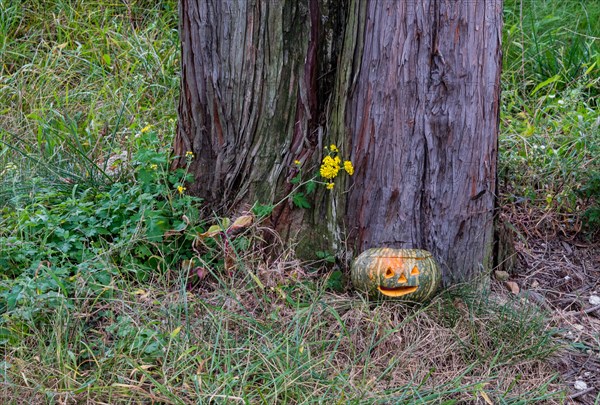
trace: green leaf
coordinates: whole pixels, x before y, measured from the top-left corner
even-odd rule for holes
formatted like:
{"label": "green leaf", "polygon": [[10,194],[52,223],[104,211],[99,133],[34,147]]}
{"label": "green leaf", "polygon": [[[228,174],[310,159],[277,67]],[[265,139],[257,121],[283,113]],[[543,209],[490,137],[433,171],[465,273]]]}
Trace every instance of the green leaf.
{"label": "green leaf", "polygon": [[584,75],[589,75],[593,70],[596,66],[598,62],[596,61],[585,71]]}
{"label": "green leaf", "polygon": [[110,283],[112,279],[112,275],[107,271],[101,271],[93,273],[93,277],[95,281],[99,284],[103,286],[108,286]]}
{"label": "green leaf", "polygon": [[532,96],[540,90],[548,85],[553,83],[559,80],[560,79],[560,75],[558,74],[538,84],[534,89],[531,94],[531,96]]}
{"label": "green leaf", "polygon": [[230,226],[231,222],[231,219],[227,217],[224,217],[219,220],[219,225],[220,225],[222,230],[226,230]]}
{"label": "green leaf", "polygon": [[305,186],[306,194],[311,194],[316,189],[317,183],[313,180],[309,180],[306,184]]}
{"label": "green leaf", "polygon": [[149,247],[145,244],[138,244],[134,249],[135,256],[142,259],[149,257],[153,254]]}
{"label": "green leaf", "polygon": [[263,205],[261,204],[257,204],[259,205],[255,205],[252,209],[253,214],[260,218],[268,217],[272,212],[274,208],[274,205],[270,204]]}
{"label": "green leaf", "polygon": [[323,251],[316,251],[315,253],[317,257],[317,258],[321,259],[330,263],[335,263],[335,256],[330,253],[331,252]]}
{"label": "green leaf", "polygon": [[207,233],[211,234],[217,234],[224,230],[219,226],[221,225],[212,225],[208,228]]}
{"label": "green leaf", "polygon": [[295,185],[300,183],[301,179],[301,176],[299,172],[295,177],[290,180],[290,183]]}
{"label": "green leaf", "polygon": [[344,277],[343,273],[339,270],[334,270],[330,275],[327,280],[326,284],[326,288],[337,292],[343,292],[344,290]]}
{"label": "green leaf", "polygon": [[147,216],[146,220],[147,230],[147,235],[148,239],[154,241],[158,241],[162,240],[162,235],[170,226],[168,218],[158,213],[152,213]]}
{"label": "green leaf", "polygon": [[292,197],[293,202],[298,208],[307,209],[311,208],[311,206],[303,193],[295,193]]}
{"label": "green leaf", "polygon": [[11,331],[12,330],[2,327],[0,327],[0,344],[4,345],[9,344],[14,344],[18,342],[19,338],[19,336]]}

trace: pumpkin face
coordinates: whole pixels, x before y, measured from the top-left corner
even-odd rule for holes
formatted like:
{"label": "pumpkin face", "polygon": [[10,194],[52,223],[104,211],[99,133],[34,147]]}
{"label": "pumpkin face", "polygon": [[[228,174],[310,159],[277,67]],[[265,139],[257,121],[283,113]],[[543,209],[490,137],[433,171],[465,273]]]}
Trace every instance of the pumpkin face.
{"label": "pumpkin face", "polygon": [[423,301],[431,298],[441,283],[441,273],[438,265],[428,251],[417,249],[374,248],[364,252],[355,259],[351,267],[351,276],[353,285],[356,289],[367,293],[374,298],[400,299],[414,301]]}

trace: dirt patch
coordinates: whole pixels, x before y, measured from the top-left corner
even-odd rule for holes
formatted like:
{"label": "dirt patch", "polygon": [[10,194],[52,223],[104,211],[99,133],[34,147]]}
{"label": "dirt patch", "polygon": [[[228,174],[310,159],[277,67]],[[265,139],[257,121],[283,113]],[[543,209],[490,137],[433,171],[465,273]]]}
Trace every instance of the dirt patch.
{"label": "dirt patch", "polygon": [[[553,361],[567,387],[570,403],[595,404],[600,400],[600,302],[600,244],[597,239],[587,238],[567,232],[555,232],[561,225],[547,226],[549,219],[544,216],[537,220],[533,219],[523,222],[523,215],[513,216],[509,218],[516,230],[515,247],[519,260],[511,281],[516,282],[520,289],[520,294],[548,310],[551,318],[550,326],[556,330],[555,336],[563,344],[563,348]],[[542,230],[540,224],[546,224]]]}

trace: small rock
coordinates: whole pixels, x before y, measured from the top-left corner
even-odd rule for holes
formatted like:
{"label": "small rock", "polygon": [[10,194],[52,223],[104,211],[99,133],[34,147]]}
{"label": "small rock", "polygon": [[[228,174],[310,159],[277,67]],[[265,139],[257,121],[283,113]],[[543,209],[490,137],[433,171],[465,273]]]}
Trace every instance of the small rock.
{"label": "small rock", "polygon": [[531,284],[531,288],[534,289],[538,287],[539,287],[540,283],[536,280],[534,280]]}
{"label": "small rock", "polygon": [[567,276],[564,277],[565,282],[566,281],[568,281],[572,278],[571,277],[567,275]]}
{"label": "small rock", "polygon": [[541,294],[533,290],[528,290],[526,291],[522,291],[521,293],[525,298],[534,303],[540,306],[546,307],[547,309],[551,309],[547,303],[545,297]]}
{"label": "small rock", "polygon": [[600,296],[595,295],[591,295],[589,298],[589,303],[592,305],[600,305]]}
{"label": "small rock", "polygon": [[588,388],[586,383],[584,381],[578,380],[574,382],[574,388],[579,391],[582,391],[587,389]]}
{"label": "small rock", "polygon": [[505,281],[504,283],[509,290],[514,294],[518,294],[520,290],[518,284],[515,282],[509,281]]}
{"label": "small rock", "polygon": [[509,273],[505,271],[496,270],[494,273],[497,280],[502,281],[507,281],[509,278]]}

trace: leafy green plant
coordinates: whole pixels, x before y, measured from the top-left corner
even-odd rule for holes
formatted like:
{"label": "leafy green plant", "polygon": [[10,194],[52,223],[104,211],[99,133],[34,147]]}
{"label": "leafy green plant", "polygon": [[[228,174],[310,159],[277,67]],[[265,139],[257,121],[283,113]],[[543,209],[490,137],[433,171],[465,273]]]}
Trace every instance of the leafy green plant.
{"label": "leafy green plant", "polygon": [[[290,181],[295,187],[289,196],[292,202],[297,208],[308,209],[312,206],[308,200],[308,196],[314,193],[318,184],[323,184],[329,190],[333,189],[335,184],[334,180],[340,173],[342,168],[350,177],[354,172],[352,161],[346,160],[342,163],[338,148],[334,143],[325,148],[327,152],[323,159],[319,169],[319,174],[315,175],[311,178],[303,181],[303,171],[302,162],[297,160],[294,162],[295,166],[296,174]],[[318,180],[321,177],[322,181]],[[300,191],[302,189],[305,191]]]}
{"label": "leafy green plant", "polygon": [[119,316],[115,322],[107,327],[106,331],[114,336],[116,344],[115,350],[125,352],[145,362],[151,362],[164,357],[168,339],[158,328],[152,328],[156,325],[146,325],[139,327],[130,316]]}
{"label": "leafy green plant", "polygon": [[583,214],[584,219],[591,232],[600,229],[600,172],[593,172],[582,186],[576,190],[579,196],[586,202],[587,208]]}
{"label": "leafy green plant", "polygon": [[[597,39],[600,28],[600,6],[587,2],[565,2],[506,0],[505,5],[504,66],[502,79],[503,87],[503,102],[501,106],[501,130],[499,154],[499,170],[503,203],[513,205],[514,209],[524,209],[552,220],[534,221],[554,231],[558,229],[570,233],[579,232],[581,222],[593,225],[596,199],[586,197],[582,191],[600,169],[597,157],[600,152],[600,138],[598,128],[600,117],[598,110],[600,75],[600,44]],[[586,226],[587,231],[592,231],[594,226]]]}
{"label": "leafy green plant", "polygon": [[[131,275],[140,280],[146,279],[155,272],[163,273],[194,255],[192,244],[196,234],[202,230],[198,207],[202,200],[183,193],[183,185],[188,179],[187,169],[169,172],[167,152],[156,149],[157,144],[156,133],[147,130],[140,140],[145,144],[133,156],[130,164],[131,178],[126,182],[116,181],[99,188],[80,188],[76,183],[66,194],[64,189],[55,189],[49,186],[28,197],[24,206],[5,207],[2,211],[3,228],[0,232],[0,254],[4,277],[11,279],[4,284],[0,292],[0,301],[6,315],[13,320],[17,318],[32,322],[43,321],[50,310],[58,305],[69,305],[76,284],[84,277],[90,290],[97,292],[109,285],[117,274]],[[98,265],[99,258],[110,266]]]}

